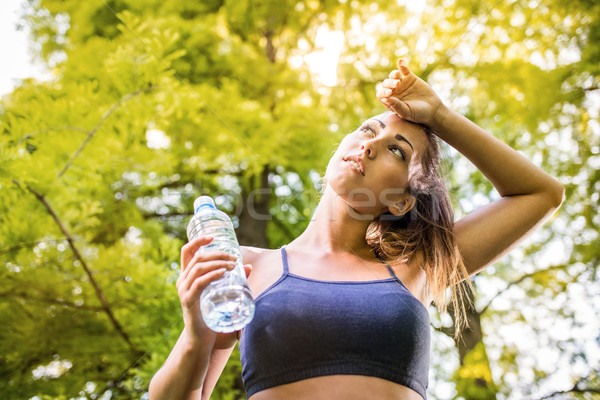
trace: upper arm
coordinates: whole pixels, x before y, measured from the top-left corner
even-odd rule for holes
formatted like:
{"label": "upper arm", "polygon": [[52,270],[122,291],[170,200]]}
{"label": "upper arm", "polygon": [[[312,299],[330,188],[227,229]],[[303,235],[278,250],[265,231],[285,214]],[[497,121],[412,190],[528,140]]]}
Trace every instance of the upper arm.
{"label": "upper arm", "polygon": [[476,274],[502,257],[551,217],[560,205],[555,196],[543,193],[525,195],[505,196],[491,203],[477,209],[455,223],[454,230],[458,247],[469,275]]}
{"label": "upper arm", "polygon": [[[208,368],[204,382],[200,389],[201,393],[201,400],[209,399],[214,388],[232,352],[236,342],[236,333],[219,335],[211,354]],[[198,398],[200,393],[197,391],[193,393],[193,398]]]}

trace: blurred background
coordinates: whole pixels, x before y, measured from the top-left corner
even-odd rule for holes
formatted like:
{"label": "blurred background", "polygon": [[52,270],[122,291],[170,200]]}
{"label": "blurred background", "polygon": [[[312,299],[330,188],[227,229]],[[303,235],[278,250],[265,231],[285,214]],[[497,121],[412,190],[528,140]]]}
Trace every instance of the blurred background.
{"label": "blurred background", "polygon": [[[431,309],[432,349],[429,399],[600,399],[600,309],[598,211],[600,184],[600,4],[594,0],[502,0],[486,2],[466,0],[205,0],[201,1],[147,0],[11,0],[2,2],[3,65],[0,110],[0,395],[1,399],[146,399],[149,380],[165,360],[182,328],[181,312],[175,288],[182,245],[194,198],[202,193],[215,197],[218,206],[233,217],[241,244],[278,249],[304,230],[318,201],[321,177],[338,141],[364,119],[384,110],[375,99],[375,88],[395,66],[397,57],[404,57],[415,72],[431,84],[446,103],[516,149],[566,185],[567,199],[556,215],[522,245],[473,280],[478,293],[469,315],[472,329],[453,341],[453,315]],[[455,201],[456,219],[499,196],[490,184],[469,162],[451,148],[446,148],[445,178]],[[239,357],[235,351],[212,397],[219,400],[244,398]]]}

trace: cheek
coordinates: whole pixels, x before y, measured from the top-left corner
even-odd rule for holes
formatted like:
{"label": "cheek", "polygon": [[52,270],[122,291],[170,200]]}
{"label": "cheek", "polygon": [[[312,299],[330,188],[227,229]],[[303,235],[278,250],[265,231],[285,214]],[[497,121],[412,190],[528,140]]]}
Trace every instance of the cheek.
{"label": "cheek", "polygon": [[334,169],[339,167],[338,163],[340,162],[345,155],[350,153],[352,149],[353,144],[347,136],[340,143],[334,154],[331,157],[325,172],[325,177],[331,174]]}
{"label": "cheek", "polygon": [[407,190],[408,184],[408,172],[406,168],[397,168],[395,169],[390,169],[389,171],[378,176],[373,183],[373,190],[378,193],[380,198],[383,199],[395,197],[403,194]]}
{"label": "cheek", "polygon": [[409,172],[408,163],[389,157],[380,167],[380,172],[378,179],[382,184],[388,187],[403,187],[408,183]]}
{"label": "cheek", "polygon": [[326,168],[325,174],[325,178],[328,180],[332,179],[331,178],[332,171],[335,170],[334,165],[334,164],[338,158],[337,152],[329,161],[329,162]]}

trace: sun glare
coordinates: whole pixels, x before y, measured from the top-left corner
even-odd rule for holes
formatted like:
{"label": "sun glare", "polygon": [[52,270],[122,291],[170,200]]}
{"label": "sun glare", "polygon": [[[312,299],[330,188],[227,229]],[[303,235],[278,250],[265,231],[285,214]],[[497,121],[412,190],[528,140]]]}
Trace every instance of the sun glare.
{"label": "sun glare", "polygon": [[337,67],[340,55],[344,45],[344,34],[340,31],[330,31],[328,27],[323,25],[318,30],[315,42],[316,46],[319,50],[310,53],[304,56],[304,60],[308,65],[311,72],[316,75],[317,80],[326,86],[330,87],[335,85],[337,80]]}
{"label": "sun glare", "polygon": [[426,1],[424,0],[405,0],[403,1],[399,0],[397,4],[404,5],[408,8],[408,10],[414,14],[421,14],[424,10],[426,6]]}

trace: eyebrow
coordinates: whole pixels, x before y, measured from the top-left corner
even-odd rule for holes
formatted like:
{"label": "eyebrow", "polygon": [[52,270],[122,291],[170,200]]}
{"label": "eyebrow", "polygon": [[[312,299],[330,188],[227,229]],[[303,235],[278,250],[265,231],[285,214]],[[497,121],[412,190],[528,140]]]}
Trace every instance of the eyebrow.
{"label": "eyebrow", "polygon": [[405,141],[410,146],[412,151],[414,152],[414,149],[412,145],[406,138],[399,134],[396,134],[395,137],[398,141]]}
{"label": "eyebrow", "polygon": [[381,120],[373,118],[371,119],[374,120],[378,122],[379,122],[379,125],[380,123],[382,129],[385,129],[386,126]]}
{"label": "eyebrow", "polygon": [[[396,134],[395,137],[398,141],[405,141],[410,147],[413,152],[414,152],[414,149],[411,143],[403,136],[399,134]],[[372,118],[372,120],[378,121],[382,129],[385,129],[386,125],[380,120],[378,119]]]}

